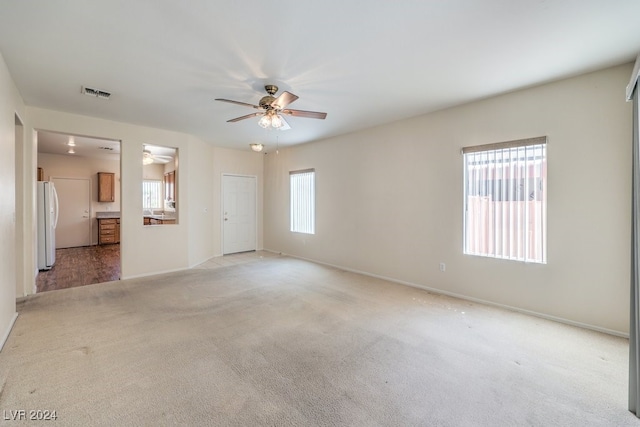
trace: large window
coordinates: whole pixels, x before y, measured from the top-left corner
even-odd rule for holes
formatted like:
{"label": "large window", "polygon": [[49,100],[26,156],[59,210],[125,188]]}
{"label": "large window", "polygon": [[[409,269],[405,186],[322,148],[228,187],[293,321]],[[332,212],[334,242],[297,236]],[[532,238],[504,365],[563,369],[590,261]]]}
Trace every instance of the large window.
{"label": "large window", "polygon": [[162,181],[158,180],[143,180],[143,209],[147,210],[152,209],[162,209],[163,205],[162,200],[163,200],[162,193]]}
{"label": "large window", "polygon": [[290,172],[290,211],[291,231],[296,232],[310,234],[315,234],[315,171],[311,169],[307,170]]}
{"label": "large window", "polygon": [[535,138],[473,147],[463,148],[465,181],[464,198],[464,253],[468,254],[529,262],[546,263],[546,137]]}

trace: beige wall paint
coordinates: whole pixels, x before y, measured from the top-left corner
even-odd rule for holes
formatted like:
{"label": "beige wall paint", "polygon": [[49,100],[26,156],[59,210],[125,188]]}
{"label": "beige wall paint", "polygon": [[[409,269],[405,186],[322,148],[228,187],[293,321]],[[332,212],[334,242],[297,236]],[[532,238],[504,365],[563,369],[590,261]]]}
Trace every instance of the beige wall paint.
{"label": "beige wall paint", "polygon": [[[265,156],[265,248],[474,299],[485,301],[618,333],[628,333],[628,310],[630,213],[631,105],[625,102],[624,92],[632,67],[624,65],[347,135],[289,148]],[[461,147],[548,135],[548,265],[539,265],[462,255],[463,197]],[[288,171],[307,168],[316,168],[316,236],[289,233]],[[446,272],[439,272],[439,262],[446,262]]]}
{"label": "beige wall paint", "polygon": [[[120,164],[119,160],[114,160],[78,157],[74,156],[42,153],[38,153],[38,158],[37,163],[39,167],[43,168],[45,181],[54,178],[82,178],[91,180],[91,207],[92,229],[92,244],[98,244],[98,232],[97,221],[95,220],[96,212],[111,211],[120,211]],[[110,172],[115,174],[115,202],[98,202],[97,198],[98,190],[97,172]]]}
{"label": "beige wall paint", "polygon": [[[198,154],[190,157],[191,167],[185,170],[182,166],[182,152],[178,152],[178,168],[177,179],[179,183],[185,182],[190,192],[194,196],[189,198],[188,222],[190,236],[197,236],[189,241],[188,253],[189,259],[189,266],[197,265],[216,255],[216,247],[220,245],[214,232],[215,226],[214,196],[216,191],[213,185],[215,172],[213,158],[214,148],[210,145],[192,136],[189,141],[189,148],[192,153]],[[182,220],[184,213],[182,209],[183,199],[182,195],[178,192],[178,212]]]}
{"label": "beige wall paint", "polygon": [[143,179],[148,180],[163,180],[164,174],[165,166],[161,164],[151,164],[147,165],[143,165]]}
{"label": "beige wall paint", "polygon": [[6,66],[4,59],[0,55],[0,150],[2,154],[0,158],[0,214],[0,346],[2,346],[17,315],[15,306],[16,296],[24,286],[22,273],[18,275],[16,266],[24,264],[24,248],[16,244],[16,201],[15,192],[22,184],[22,171],[16,167],[16,145],[22,152],[18,155],[20,159],[24,151],[25,140],[16,142],[15,119],[16,114],[25,122],[24,105]]}

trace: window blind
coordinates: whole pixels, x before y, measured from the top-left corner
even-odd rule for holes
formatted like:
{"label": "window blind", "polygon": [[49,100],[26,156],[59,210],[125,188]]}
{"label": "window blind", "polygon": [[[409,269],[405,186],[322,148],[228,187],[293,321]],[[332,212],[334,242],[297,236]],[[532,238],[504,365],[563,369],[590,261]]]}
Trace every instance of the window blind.
{"label": "window blind", "polygon": [[162,181],[158,180],[143,180],[143,209],[159,209],[163,208],[162,203]]}
{"label": "window blind", "polygon": [[315,169],[308,169],[306,170],[296,171],[290,172],[290,228],[292,232],[296,232],[310,234],[315,234]]}
{"label": "window blind", "polygon": [[463,148],[465,178],[464,252],[468,254],[530,262],[546,263],[546,137]]}

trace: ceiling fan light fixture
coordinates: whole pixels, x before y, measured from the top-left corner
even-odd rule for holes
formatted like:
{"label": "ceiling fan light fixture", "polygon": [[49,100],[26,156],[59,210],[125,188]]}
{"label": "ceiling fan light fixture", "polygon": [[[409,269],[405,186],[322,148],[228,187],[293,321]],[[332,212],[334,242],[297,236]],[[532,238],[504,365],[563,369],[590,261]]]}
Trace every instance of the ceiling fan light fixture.
{"label": "ceiling fan light fixture", "polygon": [[266,128],[270,127],[272,123],[271,118],[269,115],[264,115],[259,121],[258,123],[261,127],[266,129]]}
{"label": "ceiling fan light fixture", "polygon": [[154,161],[153,156],[152,156],[150,151],[146,150],[144,150],[143,153],[143,157],[142,161],[143,165],[149,165],[153,163]]}
{"label": "ceiling fan light fixture", "polygon": [[264,146],[263,144],[259,143],[251,143],[253,144],[249,144],[252,150],[256,152],[260,152],[263,150]]}
{"label": "ceiling fan light fixture", "polygon": [[308,118],[325,119],[327,114],[322,112],[298,110],[288,108],[286,107],[300,97],[284,90],[276,99],[275,95],[279,88],[274,85],[264,85],[268,95],[261,98],[258,105],[221,98],[217,98],[214,100],[253,108],[261,111],[227,120],[227,122],[236,122],[258,116],[261,116],[258,122],[259,126],[266,129],[288,130],[290,127],[284,117],[280,113],[287,115]]}
{"label": "ceiling fan light fixture", "polygon": [[283,126],[283,122],[279,115],[275,114],[274,113],[271,119],[271,126],[276,129],[281,127]]}

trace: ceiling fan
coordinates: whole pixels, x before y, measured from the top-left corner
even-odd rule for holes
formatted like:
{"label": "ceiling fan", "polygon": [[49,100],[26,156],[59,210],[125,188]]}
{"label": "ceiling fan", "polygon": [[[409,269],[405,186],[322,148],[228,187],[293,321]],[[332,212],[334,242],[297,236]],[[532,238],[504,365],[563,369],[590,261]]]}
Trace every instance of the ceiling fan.
{"label": "ceiling fan", "polygon": [[169,163],[174,157],[154,154],[149,150],[145,147],[143,154],[143,165],[146,165],[154,163],[163,164]]}
{"label": "ceiling fan", "polygon": [[327,113],[290,109],[285,108],[291,103],[298,99],[299,97],[287,91],[282,92],[276,99],[275,95],[278,91],[278,87],[274,85],[265,85],[265,89],[268,95],[261,98],[258,105],[251,104],[232,100],[218,98],[214,100],[250,107],[261,111],[228,120],[227,122],[236,122],[253,117],[262,116],[258,123],[262,128],[273,128],[281,130],[291,129],[282,115],[288,115],[298,117],[322,119],[326,119]]}

